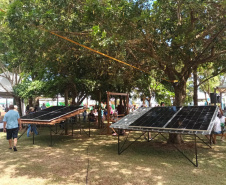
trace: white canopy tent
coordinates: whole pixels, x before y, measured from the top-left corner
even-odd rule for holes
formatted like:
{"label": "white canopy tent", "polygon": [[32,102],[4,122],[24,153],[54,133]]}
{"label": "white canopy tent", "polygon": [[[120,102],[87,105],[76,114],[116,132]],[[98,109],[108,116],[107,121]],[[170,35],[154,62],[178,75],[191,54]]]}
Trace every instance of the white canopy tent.
{"label": "white canopy tent", "polygon": [[0,97],[3,98],[13,98],[13,86],[17,84],[20,80],[20,79],[19,75],[15,74],[12,73],[7,71],[8,72],[2,73],[0,75]]}

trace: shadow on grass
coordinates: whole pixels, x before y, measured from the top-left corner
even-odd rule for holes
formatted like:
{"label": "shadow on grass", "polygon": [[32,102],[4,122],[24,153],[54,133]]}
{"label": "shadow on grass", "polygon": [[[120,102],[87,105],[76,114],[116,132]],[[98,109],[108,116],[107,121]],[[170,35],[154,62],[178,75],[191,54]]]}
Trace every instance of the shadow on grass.
{"label": "shadow on grass", "polygon": [[[9,151],[6,139],[2,140],[4,134],[0,134],[1,138],[0,142],[1,148],[0,165],[2,173],[1,179],[1,184],[7,184],[9,179],[12,183],[21,184],[86,184],[86,180],[90,184],[170,184],[186,184],[193,182],[192,184],[207,184],[216,182],[216,179],[220,183],[226,180],[224,176],[226,156],[224,155],[225,151],[225,143],[220,143],[211,149],[207,149],[203,144],[198,147],[200,168],[196,168],[172,147],[168,146],[162,138],[158,137],[152,142],[145,141],[143,137],[120,155],[118,155],[117,142],[117,137],[101,135],[98,136],[99,130],[92,129],[90,138],[83,134],[81,137],[77,129],[74,136],[52,136],[56,144],[52,147],[48,147],[50,137],[47,129],[43,128],[38,136],[35,137],[35,145],[32,144],[32,137],[28,138],[24,135],[18,142],[18,152]],[[182,149],[186,152],[190,152],[193,148],[191,137],[185,137],[185,141],[189,143]],[[130,143],[136,135],[136,132],[129,141]],[[191,151],[190,158],[194,157]]]}

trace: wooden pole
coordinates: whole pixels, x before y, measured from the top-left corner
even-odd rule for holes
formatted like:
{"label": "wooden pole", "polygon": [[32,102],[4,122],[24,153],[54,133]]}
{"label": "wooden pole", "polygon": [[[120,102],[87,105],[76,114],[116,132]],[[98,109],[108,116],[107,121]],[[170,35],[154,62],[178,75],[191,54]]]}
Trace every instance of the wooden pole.
{"label": "wooden pole", "polygon": [[109,136],[110,132],[110,115],[109,102],[109,98],[110,94],[111,93],[107,92],[107,133]]}

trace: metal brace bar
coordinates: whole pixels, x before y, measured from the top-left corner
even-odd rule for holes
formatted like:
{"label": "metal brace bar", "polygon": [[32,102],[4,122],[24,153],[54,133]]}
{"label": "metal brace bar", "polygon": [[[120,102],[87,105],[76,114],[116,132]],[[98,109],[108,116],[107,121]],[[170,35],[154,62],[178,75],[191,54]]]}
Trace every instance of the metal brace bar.
{"label": "metal brace bar", "polygon": [[28,128],[28,126],[26,126],[25,130],[23,132],[18,138],[18,140],[22,137],[27,130]]}
{"label": "metal brace bar", "polygon": [[[124,146],[128,138],[129,134],[127,136],[124,140],[123,146],[120,148],[120,134],[118,134],[118,155],[119,155],[127,149],[134,143],[143,136],[146,132],[142,133],[139,137],[134,140],[136,141],[134,141],[128,145],[128,146],[123,149]],[[118,130],[120,130],[119,128]]]}
{"label": "metal brace bar", "polygon": [[[198,167],[198,163],[197,152],[196,137],[196,135],[194,135],[195,137],[195,151],[196,159],[196,163],[195,163],[188,157],[174,144],[172,145],[186,158],[196,167]],[[163,138],[167,140],[167,138],[161,133],[159,133]]]}
{"label": "metal brace bar", "polygon": [[153,138],[152,136],[150,140],[149,136],[149,132],[147,132],[148,134],[148,138],[144,137],[146,141],[147,140],[149,142],[155,139],[155,136],[156,138],[159,134],[158,132]]}
{"label": "metal brace bar", "polygon": [[[201,138],[197,135],[196,135],[200,140],[210,148],[212,148],[211,145],[206,142]],[[208,139],[211,140],[211,139],[212,138]]]}

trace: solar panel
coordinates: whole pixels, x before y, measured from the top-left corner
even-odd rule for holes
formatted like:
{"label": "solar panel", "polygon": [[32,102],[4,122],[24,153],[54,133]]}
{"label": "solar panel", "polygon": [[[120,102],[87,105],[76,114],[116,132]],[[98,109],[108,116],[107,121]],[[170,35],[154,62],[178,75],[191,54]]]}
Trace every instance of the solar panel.
{"label": "solar panel", "polygon": [[68,107],[62,106],[53,106],[55,107],[48,108],[38,112],[34,113],[21,117],[22,120],[42,121],[46,121],[48,122],[63,116],[71,113],[82,108],[82,106],[72,106]]}
{"label": "solar panel", "polygon": [[147,112],[141,117],[136,120],[131,124],[130,123],[130,127],[144,127],[142,128],[149,127],[160,127],[160,128],[164,126],[169,120],[181,107],[171,106],[173,107],[155,107],[151,109]]}
{"label": "solar panel", "polygon": [[197,130],[201,131],[201,130],[205,131],[208,130],[210,124],[216,109],[216,107],[212,106],[190,106],[186,107],[183,107],[181,111],[171,120],[170,121],[167,125],[166,128],[175,129],[184,129]]}
{"label": "solar panel", "polygon": [[115,123],[114,123],[111,125],[115,127],[113,128],[127,129],[130,124],[132,123],[147,112],[148,111],[152,108],[147,107],[149,108],[142,107],[133,112],[127,115]]}
{"label": "solar panel", "polygon": [[50,112],[64,108],[66,106],[53,106],[48,108],[47,108],[40,111],[29,114],[21,117],[21,119],[27,120],[31,120],[42,115],[47,114]]}
{"label": "solar panel", "polygon": [[218,106],[191,106],[177,107],[174,106],[170,107],[160,107],[150,108],[132,115],[128,115],[127,118],[123,119],[116,123],[111,126],[112,128],[127,129],[133,130],[152,131],[156,131],[173,133],[190,134],[208,134],[212,131],[214,120],[217,114],[218,110]]}

